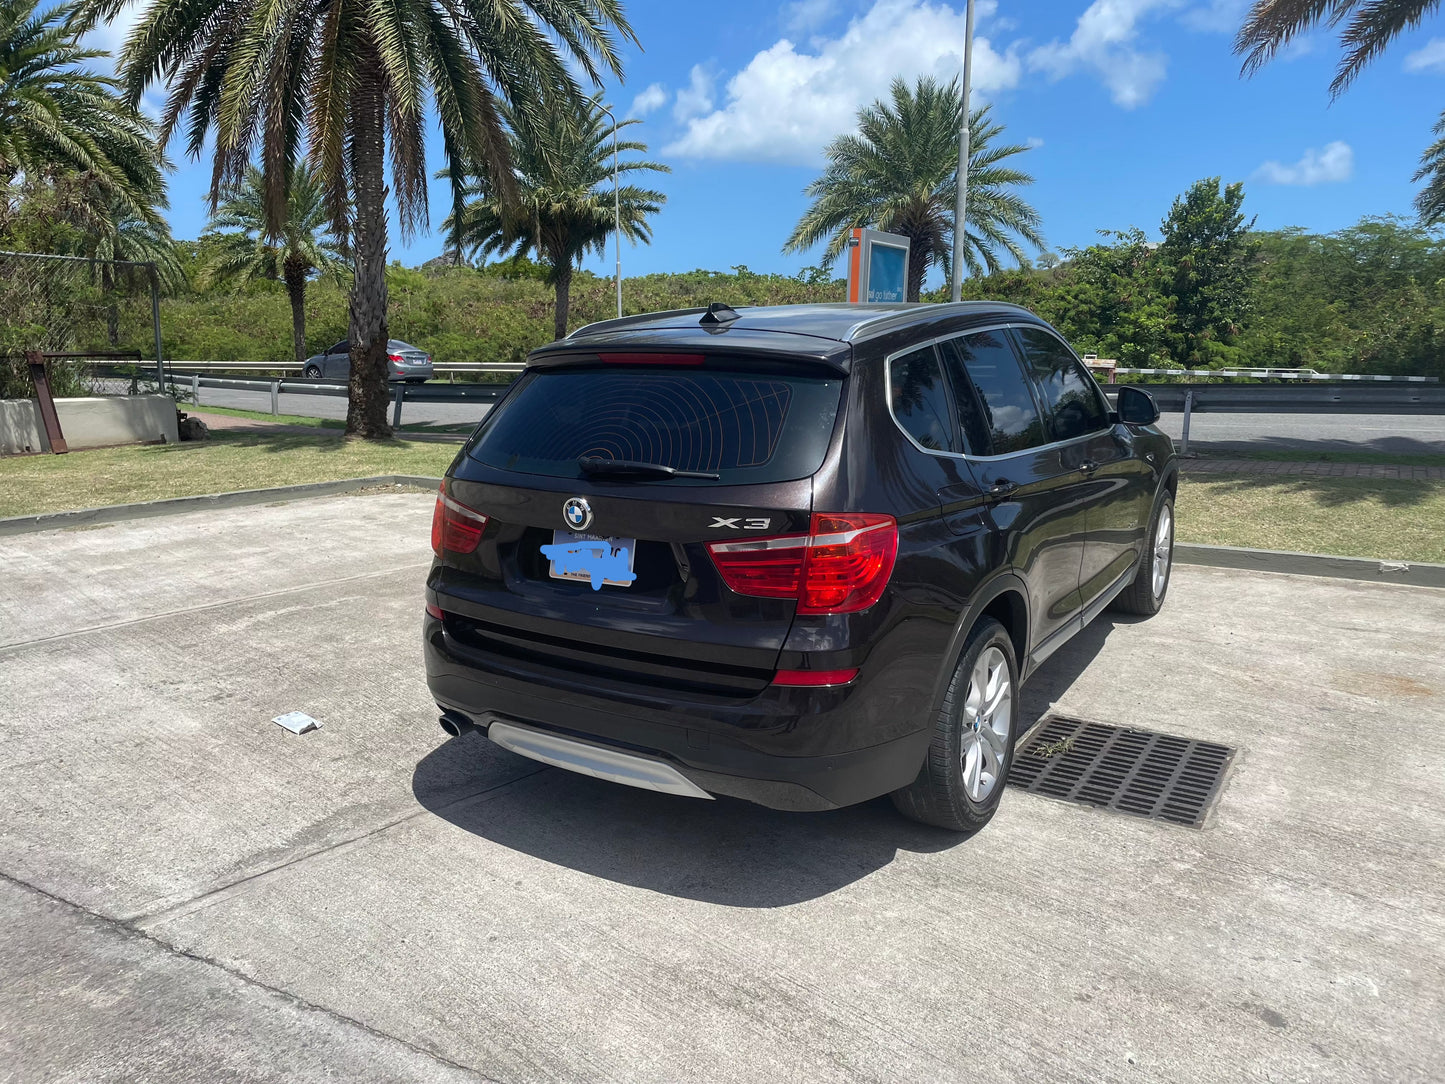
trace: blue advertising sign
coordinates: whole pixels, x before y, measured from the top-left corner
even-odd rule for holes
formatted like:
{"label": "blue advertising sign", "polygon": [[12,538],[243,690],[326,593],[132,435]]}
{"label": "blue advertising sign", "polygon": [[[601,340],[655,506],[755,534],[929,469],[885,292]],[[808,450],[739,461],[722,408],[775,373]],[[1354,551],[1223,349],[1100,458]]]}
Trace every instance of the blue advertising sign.
{"label": "blue advertising sign", "polygon": [[901,302],[905,300],[906,272],[908,250],[875,242],[870,248],[867,297],[867,302]]}
{"label": "blue advertising sign", "polygon": [[903,236],[862,228],[854,228],[849,239],[848,276],[848,301],[855,303],[897,303],[905,301],[908,271],[909,239]]}

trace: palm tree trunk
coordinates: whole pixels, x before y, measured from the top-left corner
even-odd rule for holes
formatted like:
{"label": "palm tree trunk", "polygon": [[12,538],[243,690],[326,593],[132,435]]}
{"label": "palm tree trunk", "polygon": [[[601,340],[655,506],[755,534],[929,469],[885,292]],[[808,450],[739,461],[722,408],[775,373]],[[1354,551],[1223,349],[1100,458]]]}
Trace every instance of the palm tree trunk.
{"label": "palm tree trunk", "polygon": [[292,312],[293,349],[295,363],[299,366],[303,366],[307,357],[305,337],[305,315],[306,267],[299,262],[287,260],[284,266],[283,274]]}
{"label": "palm tree trunk", "polygon": [[386,357],[388,337],[385,261],[387,252],[383,82],[380,63],[373,46],[368,45],[359,65],[357,88],[354,93],[352,144],[355,204],[353,235],[355,271],[350,297],[350,358],[349,397],[346,434],[371,439],[388,439],[393,435],[385,413],[388,399]]}
{"label": "palm tree trunk", "polygon": [[922,246],[911,242],[906,289],[905,300],[909,302],[920,302],[922,288],[927,268],[927,262],[922,256]]}
{"label": "palm tree trunk", "polygon": [[555,283],[556,299],[554,318],[554,336],[558,341],[566,337],[570,304],[570,288],[572,277],[572,266],[570,260],[565,259],[556,265],[556,279]]}

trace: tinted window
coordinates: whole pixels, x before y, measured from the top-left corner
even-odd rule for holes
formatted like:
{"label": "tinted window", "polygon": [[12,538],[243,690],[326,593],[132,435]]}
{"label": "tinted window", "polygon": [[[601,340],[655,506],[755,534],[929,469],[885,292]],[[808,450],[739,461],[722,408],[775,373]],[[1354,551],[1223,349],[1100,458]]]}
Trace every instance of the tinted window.
{"label": "tinted window", "polygon": [[342,340],[332,347],[326,352],[331,354],[342,353],[349,353],[349,344],[347,340]]}
{"label": "tinted window", "polygon": [[[978,454],[1004,455],[1046,443],[1043,424],[1034,397],[1005,331],[998,330],[972,334],[950,341],[950,356],[956,364],[961,362],[978,398],[968,406],[977,413],[973,422],[989,450]],[[966,428],[970,423],[968,415],[961,408],[960,415]],[[961,379],[957,383],[963,400],[966,384]]]}
{"label": "tinted window", "polygon": [[[838,411],[842,380],[834,378],[735,371],[643,368],[639,367],[556,370],[528,373],[505,403],[491,413],[470,450],[472,457],[500,469],[562,477],[582,477],[577,460],[585,456],[663,464],[679,470],[717,472],[721,481],[751,483],[790,480],[812,474],[822,462]],[[662,482],[669,485],[709,484],[704,480],[682,478]]]}
{"label": "tinted window", "polygon": [[936,451],[957,451],[949,402],[949,393],[936,354],[930,346],[891,360],[889,378],[892,410],[899,424],[922,447]]}
{"label": "tinted window", "polygon": [[1095,382],[1063,342],[1051,334],[1038,329],[1020,329],[1018,333],[1023,347],[1025,358],[1043,394],[1046,409],[1049,413],[1053,439],[1064,440],[1100,430],[1107,426],[1107,412]]}

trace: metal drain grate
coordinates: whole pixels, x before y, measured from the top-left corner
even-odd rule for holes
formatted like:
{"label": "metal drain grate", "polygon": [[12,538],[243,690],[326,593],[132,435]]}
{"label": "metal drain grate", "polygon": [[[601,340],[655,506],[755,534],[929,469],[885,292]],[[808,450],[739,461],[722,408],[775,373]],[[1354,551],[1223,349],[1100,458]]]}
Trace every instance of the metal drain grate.
{"label": "metal drain grate", "polygon": [[1028,792],[1143,817],[1200,828],[1216,796],[1236,750],[1231,747],[1148,731],[1128,729],[1059,716],[1048,716],[1018,749],[1007,782]]}

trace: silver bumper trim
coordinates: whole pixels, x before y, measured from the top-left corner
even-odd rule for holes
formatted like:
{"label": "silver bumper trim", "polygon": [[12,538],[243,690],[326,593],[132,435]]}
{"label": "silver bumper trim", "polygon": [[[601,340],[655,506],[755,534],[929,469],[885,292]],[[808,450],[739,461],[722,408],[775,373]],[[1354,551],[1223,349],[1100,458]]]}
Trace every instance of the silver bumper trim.
{"label": "silver bumper trim", "polygon": [[689,780],[670,765],[658,759],[599,746],[508,722],[493,721],[486,732],[489,739],[503,748],[538,761],[575,772],[643,789],[684,796],[709,799],[714,797]]}

